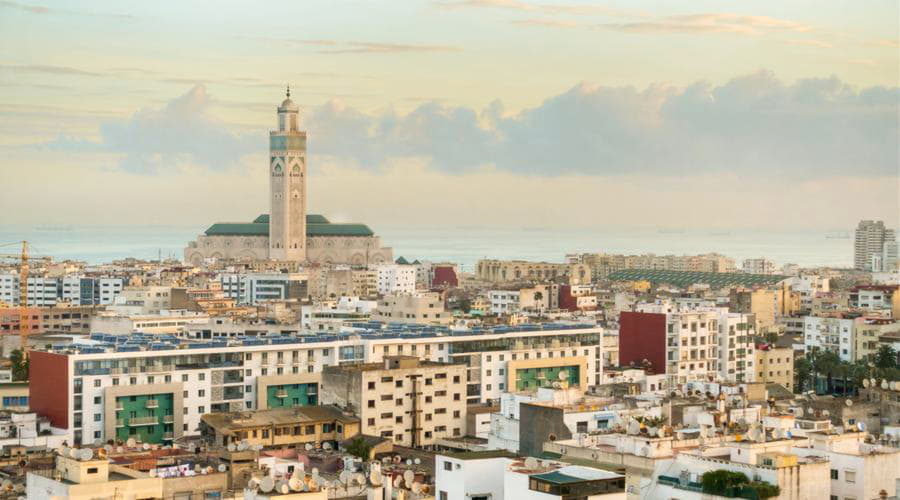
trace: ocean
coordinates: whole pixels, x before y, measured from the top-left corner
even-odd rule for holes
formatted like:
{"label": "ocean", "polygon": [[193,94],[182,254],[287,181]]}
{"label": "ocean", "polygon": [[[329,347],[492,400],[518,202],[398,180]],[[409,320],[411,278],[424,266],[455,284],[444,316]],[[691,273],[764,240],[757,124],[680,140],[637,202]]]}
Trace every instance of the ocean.
{"label": "ocean", "polygon": [[[384,245],[393,247],[395,258],[458,262],[464,271],[472,271],[477,260],[483,258],[516,259],[561,262],[568,253],[597,252],[635,254],[645,253],[668,254],[692,254],[716,252],[735,258],[739,267],[743,258],[766,257],[778,264],[793,263],[806,267],[830,266],[852,267],[853,240],[845,233],[800,232],[735,231],[731,232],[631,230],[604,228],[578,228],[451,226],[404,227],[372,225]],[[126,257],[155,259],[159,256],[181,258],[184,246],[204,230],[201,226],[155,225],[151,226],[111,225],[106,226],[86,225],[36,227],[20,225],[0,224],[0,253],[18,253],[16,242],[28,239],[32,254],[52,256],[57,259],[76,259],[96,264]]]}

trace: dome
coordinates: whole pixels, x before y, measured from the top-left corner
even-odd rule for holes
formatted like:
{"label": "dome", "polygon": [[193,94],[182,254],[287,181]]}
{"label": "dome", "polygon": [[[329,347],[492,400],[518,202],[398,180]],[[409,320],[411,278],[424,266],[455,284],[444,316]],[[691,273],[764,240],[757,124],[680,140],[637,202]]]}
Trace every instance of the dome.
{"label": "dome", "polygon": [[280,109],[289,110],[297,110],[299,109],[297,105],[289,98],[286,98],[281,104],[279,107]]}

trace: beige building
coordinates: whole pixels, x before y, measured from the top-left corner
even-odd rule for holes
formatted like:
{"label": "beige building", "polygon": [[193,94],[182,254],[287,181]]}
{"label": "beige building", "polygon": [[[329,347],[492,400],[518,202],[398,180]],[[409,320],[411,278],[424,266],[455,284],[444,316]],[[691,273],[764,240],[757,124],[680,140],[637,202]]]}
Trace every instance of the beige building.
{"label": "beige building", "polygon": [[882,319],[858,318],[855,322],[855,335],[853,339],[855,343],[856,360],[872,359],[882,345],[879,340],[881,336],[894,332],[900,332],[900,322],[894,319]]}
{"label": "beige building", "polygon": [[433,445],[440,438],[462,437],[466,432],[466,377],[467,369],[465,365],[424,361],[412,356],[387,356],[383,362],[356,365],[330,366],[324,368],[320,395],[322,404],[332,404],[351,410],[360,417],[361,434],[390,438],[398,445],[417,447]]}
{"label": "beige building", "polygon": [[779,384],[790,390],[794,389],[794,353],[792,348],[771,348],[767,350],[757,349],[756,354],[756,365],[757,375],[756,382],[771,383]]}
{"label": "beige building", "polygon": [[443,299],[438,293],[427,292],[410,295],[388,295],[378,301],[378,305],[371,315],[372,320],[387,322],[426,324],[449,324],[453,319],[449,312],[445,311]]}
{"label": "beige building", "polygon": [[354,416],[346,414],[338,407],[330,405],[278,408],[248,412],[214,413],[205,414],[201,418],[201,431],[208,442],[214,445],[223,446],[244,441],[252,445],[261,445],[267,447],[295,447],[309,444],[320,446],[326,442],[335,444],[359,434],[359,419]]}
{"label": "beige building", "polygon": [[591,282],[591,275],[589,267],[580,263],[555,263],[512,260],[483,259],[478,261],[476,271],[476,278],[495,283],[526,281],[535,281],[556,280],[557,278],[568,277],[570,284],[587,284]]}
{"label": "beige building", "polygon": [[734,260],[723,255],[713,253],[698,255],[658,255],[652,254],[630,255],[596,253],[566,256],[569,262],[580,263],[588,266],[594,279],[606,278],[611,272],[634,269],[705,272],[735,272],[736,268]]}

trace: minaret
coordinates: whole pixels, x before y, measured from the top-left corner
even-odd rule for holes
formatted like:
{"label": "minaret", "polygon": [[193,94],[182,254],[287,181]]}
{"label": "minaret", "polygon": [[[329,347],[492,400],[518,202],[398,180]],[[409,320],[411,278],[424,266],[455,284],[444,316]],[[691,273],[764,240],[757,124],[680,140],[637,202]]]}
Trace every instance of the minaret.
{"label": "minaret", "polygon": [[269,228],[269,258],[279,260],[306,261],[306,178],[307,174],[306,161],[306,132],[298,130],[299,108],[290,98],[290,89],[288,85],[285,99],[277,109],[278,119],[278,129],[270,132],[270,202],[271,206]]}

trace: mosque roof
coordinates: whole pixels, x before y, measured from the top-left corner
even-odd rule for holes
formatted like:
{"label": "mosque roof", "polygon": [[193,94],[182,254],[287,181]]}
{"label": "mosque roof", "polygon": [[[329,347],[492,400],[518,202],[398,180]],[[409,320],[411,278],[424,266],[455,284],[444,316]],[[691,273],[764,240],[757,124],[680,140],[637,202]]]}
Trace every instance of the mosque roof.
{"label": "mosque roof", "polygon": [[[307,226],[307,236],[373,236],[374,232],[365,224],[349,223],[332,223],[324,216],[317,214],[308,214],[306,218]],[[249,223],[214,223],[204,232],[208,236],[269,236],[269,214],[262,214]]]}

